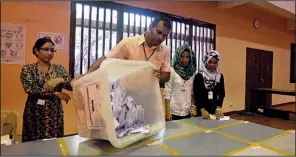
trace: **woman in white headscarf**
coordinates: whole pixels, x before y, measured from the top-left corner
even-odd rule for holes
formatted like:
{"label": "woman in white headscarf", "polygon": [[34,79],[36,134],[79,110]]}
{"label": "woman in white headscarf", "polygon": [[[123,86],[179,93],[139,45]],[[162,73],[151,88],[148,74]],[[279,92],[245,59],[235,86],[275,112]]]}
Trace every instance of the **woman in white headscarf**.
{"label": "woman in white headscarf", "polygon": [[195,104],[199,115],[206,119],[210,119],[210,114],[214,115],[218,118],[222,118],[223,116],[221,109],[224,99],[225,95],[224,78],[222,73],[218,71],[218,66],[220,65],[221,59],[220,54],[216,51],[212,50],[212,51],[207,52],[204,58],[202,67],[201,68],[198,74],[197,73],[194,80],[193,93],[194,91]]}

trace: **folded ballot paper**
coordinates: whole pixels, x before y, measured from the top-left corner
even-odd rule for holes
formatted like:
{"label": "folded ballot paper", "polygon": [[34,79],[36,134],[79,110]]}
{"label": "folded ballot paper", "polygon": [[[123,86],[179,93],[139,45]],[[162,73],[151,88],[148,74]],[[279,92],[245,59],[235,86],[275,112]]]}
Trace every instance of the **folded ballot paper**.
{"label": "folded ballot paper", "polygon": [[223,116],[222,118],[218,118],[214,115],[210,114],[210,119],[213,120],[227,121],[231,119],[230,118],[229,116]]}
{"label": "folded ballot paper", "polygon": [[149,126],[145,126],[144,115],[144,110],[142,106],[142,105],[136,103],[133,97],[129,96],[125,89],[121,87],[120,86],[119,80],[114,80],[109,82],[110,98],[112,107],[113,117],[114,124],[117,137],[121,137],[133,133],[149,133],[150,131]]}

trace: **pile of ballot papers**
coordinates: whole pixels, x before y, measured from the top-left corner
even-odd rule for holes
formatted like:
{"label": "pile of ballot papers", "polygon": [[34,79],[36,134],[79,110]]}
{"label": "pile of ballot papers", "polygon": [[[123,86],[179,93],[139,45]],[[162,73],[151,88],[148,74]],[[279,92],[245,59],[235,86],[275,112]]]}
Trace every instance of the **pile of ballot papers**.
{"label": "pile of ballot papers", "polygon": [[135,99],[134,101],[133,97],[129,96],[125,89],[123,89],[120,85],[120,84],[119,80],[113,80],[115,81],[110,81],[109,85],[110,93],[110,98],[112,107],[114,126],[115,124],[115,129],[117,137],[122,137],[126,135],[129,135],[133,133],[146,133],[150,132],[149,125],[145,126],[144,115],[144,110],[142,106],[143,105],[136,104]]}

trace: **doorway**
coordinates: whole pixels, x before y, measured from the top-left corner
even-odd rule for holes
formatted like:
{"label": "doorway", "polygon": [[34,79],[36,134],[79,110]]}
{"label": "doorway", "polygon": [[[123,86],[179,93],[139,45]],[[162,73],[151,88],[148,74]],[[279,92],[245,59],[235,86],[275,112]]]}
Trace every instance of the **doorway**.
{"label": "doorway", "polygon": [[[256,106],[251,106],[252,94],[252,89],[255,88],[272,88],[273,60],[273,52],[271,51],[260,50],[260,49],[247,48],[246,51],[246,73],[245,88],[246,86],[245,95],[245,106],[247,111],[249,112],[253,112],[256,110]],[[272,95],[270,94],[266,94],[266,100],[265,104],[258,104],[261,106],[270,107],[272,104]]]}

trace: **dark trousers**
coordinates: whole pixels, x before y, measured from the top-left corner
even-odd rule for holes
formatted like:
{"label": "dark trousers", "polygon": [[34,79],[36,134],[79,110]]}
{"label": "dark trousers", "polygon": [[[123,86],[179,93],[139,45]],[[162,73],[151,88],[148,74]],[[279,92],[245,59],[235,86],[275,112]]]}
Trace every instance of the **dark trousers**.
{"label": "dark trousers", "polygon": [[191,115],[189,114],[185,116],[181,116],[173,115],[172,113],[172,120],[179,120],[184,119],[191,118]]}

